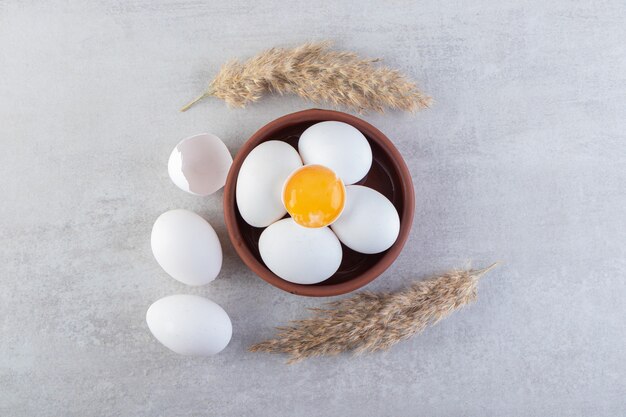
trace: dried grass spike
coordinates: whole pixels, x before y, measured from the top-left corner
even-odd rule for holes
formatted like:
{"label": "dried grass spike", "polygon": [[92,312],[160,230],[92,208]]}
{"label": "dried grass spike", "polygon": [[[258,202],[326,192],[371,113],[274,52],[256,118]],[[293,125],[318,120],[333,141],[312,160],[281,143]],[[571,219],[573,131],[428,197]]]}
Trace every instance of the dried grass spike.
{"label": "dried grass spike", "polygon": [[478,280],[498,264],[494,264],[482,270],[455,270],[431,279],[416,282],[405,290],[393,293],[380,293],[362,292],[350,297],[327,304],[325,308],[312,309],[313,314],[310,318],[292,321],[289,326],[277,328],[278,332],[272,339],[250,346],[250,352],[284,353],[290,356],[288,363],[294,363],[310,357],[326,355],[334,355],[352,350],[357,354],[388,349],[395,344],[423,331],[426,327],[433,325],[476,298]]}
{"label": "dried grass spike", "polygon": [[294,94],[317,103],[325,102],[338,107],[346,107],[361,112],[372,110],[381,112],[386,108],[412,111],[428,107],[431,101],[429,97],[417,89],[416,85],[395,69],[377,65],[378,59],[364,59],[353,53],[330,50],[330,42],[316,42],[289,49],[273,48],[265,51],[244,62],[232,61],[227,63],[222,67],[205,92],[183,107],[180,111],[185,111],[204,98],[212,96],[222,99],[231,107],[242,107],[258,100],[267,93]]}

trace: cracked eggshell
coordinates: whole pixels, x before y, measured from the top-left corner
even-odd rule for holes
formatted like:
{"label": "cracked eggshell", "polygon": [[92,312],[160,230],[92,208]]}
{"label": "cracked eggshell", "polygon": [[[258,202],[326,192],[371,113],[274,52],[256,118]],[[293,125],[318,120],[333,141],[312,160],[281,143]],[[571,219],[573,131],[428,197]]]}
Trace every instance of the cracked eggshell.
{"label": "cracked eggshell", "polygon": [[226,146],[221,139],[212,134],[206,133],[189,137],[179,142],[172,152],[168,162],[168,173],[173,182],[182,190],[198,196],[207,196],[221,189],[225,184],[228,172],[233,160]]}
{"label": "cracked eggshell", "polygon": [[151,245],[154,256],[161,267],[173,278],[188,285],[197,286],[206,284],[214,280],[219,273],[222,265],[222,249],[217,235],[211,225],[203,218],[195,213],[182,209],[176,209],[164,213],[158,217],[153,226],[151,237]]}
{"label": "cracked eggshell", "polygon": [[227,346],[232,336],[232,324],[230,318],[223,308],[213,301],[194,295],[172,295],[160,299],[152,304],[147,311],[146,320],[149,328],[154,337],[167,348],[181,355],[188,355],[205,356],[217,354]]}

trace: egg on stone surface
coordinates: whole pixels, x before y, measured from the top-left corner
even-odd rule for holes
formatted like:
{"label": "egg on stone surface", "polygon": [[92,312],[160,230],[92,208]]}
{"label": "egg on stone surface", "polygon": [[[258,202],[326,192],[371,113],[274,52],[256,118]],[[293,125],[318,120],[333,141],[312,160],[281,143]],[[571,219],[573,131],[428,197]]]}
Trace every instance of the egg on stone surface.
{"label": "egg on stone surface", "polygon": [[328,227],[318,228],[306,228],[297,224],[293,219],[287,218],[274,223],[265,229],[259,238],[259,249],[261,257],[265,264],[271,271],[284,280],[299,284],[314,284],[325,280],[332,276],[339,268],[342,258],[342,247],[337,237]]}
{"label": "egg on stone surface", "polygon": [[212,134],[200,134],[185,139],[178,143],[170,155],[168,163],[168,173],[173,182],[181,189],[195,195],[206,196],[217,191],[225,185],[227,175],[233,160],[226,146],[221,139]]}
{"label": "egg on stone surface", "polygon": [[399,216],[395,207],[384,195],[373,189],[358,185],[346,186],[346,201],[343,213],[331,226],[340,241],[348,247],[358,252],[366,254],[373,254],[383,252],[392,246],[398,237],[400,226]]}
{"label": "egg on stone surface", "polygon": [[151,240],[151,245],[154,256],[158,263],[170,276],[179,281],[192,286],[204,285],[216,278],[222,266],[222,249],[217,235],[212,227],[205,219],[193,212],[181,209],[176,209],[164,213],[157,218],[152,229]]}
{"label": "egg on stone surface", "polygon": [[335,121],[325,121],[312,125],[301,134],[298,144],[299,152],[304,164],[317,164],[325,166],[334,171],[343,181],[346,185],[356,183],[366,176],[372,165],[372,150],[365,136],[356,128],[346,123]]}
{"label": "egg on stone surface", "polygon": [[232,324],[228,315],[221,306],[210,300],[196,295],[172,295],[160,299],[152,304],[147,311],[146,320],[149,328],[154,337],[167,348],[179,354],[186,355],[197,355],[204,356],[216,354],[223,350],[228,344],[232,335]]}
{"label": "egg on stone surface", "polygon": [[284,182],[294,170],[302,166],[302,161],[296,150],[288,144],[281,141],[272,140],[260,144],[251,151],[244,160],[239,172],[236,185],[236,203],[240,214],[247,223],[255,227],[265,227],[286,215],[286,210],[282,202],[281,194]]}

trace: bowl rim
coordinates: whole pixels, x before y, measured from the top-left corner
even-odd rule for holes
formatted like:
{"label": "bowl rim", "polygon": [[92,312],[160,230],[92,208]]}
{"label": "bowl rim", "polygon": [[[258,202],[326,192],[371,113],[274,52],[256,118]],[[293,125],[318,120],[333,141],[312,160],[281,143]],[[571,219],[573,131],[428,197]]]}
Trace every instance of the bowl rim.
{"label": "bowl rim", "polygon": [[[351,292],[364,286],[378,277],[394,262],[401,252],[410,234],[415,208],[415,196],[410,172],[400,153],[390,140],[379,130],[364,120],[352,115],[334,110],[310,109],[288,114],[269,122],[254,133],[240,148],[234,158],[228,174],[224,188],[223,207],[226,228],[233,247],[243,262],[259,277],[270,284],[287,292],[301,296],[322,297],[335,296]],[[258,261],[247,246],[237,223],[235,193],[238,175],[244,160],[250,152],[264,140],[270,140],[267,136],[286,126],[311,121],[331,121],[345,122],[355,127],[380,146],[390,156],[398,171],[404,200],[400,216],[400,232],[395,242],[371,268],[352,279],[341,283],[324,285],[308,285],[293,283],[282,279],[269,270],[262,262]]]}

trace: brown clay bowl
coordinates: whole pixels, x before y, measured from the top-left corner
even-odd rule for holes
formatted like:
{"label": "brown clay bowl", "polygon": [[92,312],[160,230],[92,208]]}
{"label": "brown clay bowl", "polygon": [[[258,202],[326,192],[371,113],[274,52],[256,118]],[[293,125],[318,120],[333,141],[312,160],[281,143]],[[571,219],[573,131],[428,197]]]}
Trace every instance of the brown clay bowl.
{"label": "brown clay bowl", "polygon": [[[349,114],[327,110],[311,109],[286,115],[267,124],[257,131],[241,148],[234,159],[227,178],[224,190],[224,214],[226,226],[231,240],[236,251],[246,265],[265,281],[283,290],[296,295],[319,297],[340,295],[353,291],[369,283],[385,271],[394,261],[400,253],[409,235],[413,219],[415,204],[414,192],[410,173],[400,153],[385,135],[367,122]],[[355,127],[363,133],[369,142],[373,153],[373,162],[369,174],[357,184],[370,187],[382,193],[395,205],[400,217],[400,233],[394,245],[386,251],[375,255],[369,255],[358,253],[342,245],[343,257],[339,270],[330,278],[320,283],[311,285],[296,284],[282,279],[269,270],[264,264],[259,254],[258,241],[263,229],[250,226],[240,216],[235,199],[235,189],[239,172],[244,160],[251,151],[261,143],[270,140],[283,140],[296,148],[300,134],[311,125],[322,121],[339,121],[347,123]]]}

